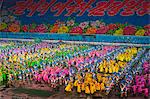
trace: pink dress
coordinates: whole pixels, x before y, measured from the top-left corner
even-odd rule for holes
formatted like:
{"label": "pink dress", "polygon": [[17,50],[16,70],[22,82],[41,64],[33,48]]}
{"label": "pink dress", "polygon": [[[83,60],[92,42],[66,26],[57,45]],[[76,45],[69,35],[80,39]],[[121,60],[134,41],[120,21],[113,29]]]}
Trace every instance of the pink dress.
{"label": "pink dress", "polygon": [[41,73],[40,75],[39,73],[38,78],[39,83],[42,77]]}
{"label": "pink dress", "polygon": [[96,56],[99,57],[100,56],[98,51],[96,51]]}
{"label": "pink dress", "polygon": [[67,75],[69,74],[69,70],[68,69],[64,69],[64,74]]}
{"label": "pink dress", "polygon": [[137,90],[140,94],[143,90],[142,86],[143,87],[145,85],[141,84],[143,85],[138,85],[138,90]]}
{"label": "pink dress", "polygon": [[48,82],[48,75],[46,74],[44,74],[43,78],[45,82]]}
{"label": "pink dress", "polygon": [[148,88],[145,88],[141,91],[144,91],[145,96],[147,96],[148,98],[149,94]]}

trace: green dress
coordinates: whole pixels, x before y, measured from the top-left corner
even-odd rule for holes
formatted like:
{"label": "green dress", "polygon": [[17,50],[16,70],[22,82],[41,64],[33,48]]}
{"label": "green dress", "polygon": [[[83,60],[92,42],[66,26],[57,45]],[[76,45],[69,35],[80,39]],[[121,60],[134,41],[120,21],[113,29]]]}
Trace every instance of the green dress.
{"label": "green dress", "polygon": [[31,63],[31,67],[33,67],[38,63],[36,61],[32,61]]}
{"label": "green dress", "polygon": [[3,81],[6,81],[7,80],[7,76],[6,73],[3,73],[2,75]]}
{"label": "green dress", "polygon": [[4,81],[3,80],[2,72],[0,68],[0,82]]}

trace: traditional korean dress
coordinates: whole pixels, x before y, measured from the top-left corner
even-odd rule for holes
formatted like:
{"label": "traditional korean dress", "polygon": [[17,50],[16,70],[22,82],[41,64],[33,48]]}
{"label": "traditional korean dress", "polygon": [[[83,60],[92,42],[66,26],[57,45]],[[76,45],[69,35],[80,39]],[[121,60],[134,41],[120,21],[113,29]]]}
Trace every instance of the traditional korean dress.
{"label": "traditional korean dress", "polygon": [[90,86],[90,90],[91,94],[93,94],[95,89],[94,88],[93,84],[91,82]]}
{"label": "traditional korean dress", "polygon": [[82,83],[81,88],[82,91],[86,90],[85,89],[85,83]]}
{"label": "traditional korean dress", "polygon": [[0,82],[4,81],[3,80],[2,72],[0,68]]}
{"label": "traditional korean dress", "polygon": [[69,84],[66,86],[65,91],[70,92],[72,91],[72,83],[70,81]]}
{"label": "traditional korean dress", "polygon": [[100,87],[102,92],[104,89],[105,91],[105,87],[103,82],[102,82]]}
{"label": "traditional korean dress", "polygon": [[89,86],[86,86],[85,88],[85,92],[86,94],[90,94],[90,91]]}
{"label": "traditional korean dress", "polygon": [[98,92],[101,88],[100,83],[97,83],[96,86],[96,90],[98,90]]}
{"label": "traditional korean dress", "polygon": [[104,72],[104,70],[103,66],[100,66],[100,72]]}
{"label": "traditional korean dress", "polygon": [[105,67],[105,73],[108,73],[108,67]]}
{"label": "traditional korean dress", "polygon": [[81,84],[79,82],[77,85],[77,92],[80,93],[81,93]]}
{"label": "traditional korean dress", "polygon": [[112,73],[113,71],[111,66],[109,69],[109,73]]}
{"label": "traditional korean dress", "polygon": [[76,87],[78,83],[78,81],[77,79],[74,83],[75,88]]}

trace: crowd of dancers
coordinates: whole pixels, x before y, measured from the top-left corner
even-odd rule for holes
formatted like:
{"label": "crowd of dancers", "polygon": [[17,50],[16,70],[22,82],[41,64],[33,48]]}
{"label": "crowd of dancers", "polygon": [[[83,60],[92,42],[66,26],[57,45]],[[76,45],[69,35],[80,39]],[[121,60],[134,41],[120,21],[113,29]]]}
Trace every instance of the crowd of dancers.
{"label": "crowd of dancers", "polygon": [[[74,90],[79,93],[91,94],[98,93],[104,93],[107,95],[114,90],[122,97],[130,95],[131,91],[134,94],[139,93],[143,93],[144,96],[148,97],[150,81],[149,68],[149,49],[141,47],[114,46],[95,45],[77,44],[55,43],[42,42],[40,43],[28,42],[24,42],[12,41],[14,42],[7,41],[10,45],[4,48],[0,48],[0,81],[7,84],[7,86],[12,86],[14,81],[18,81],[24,84],[29,81],[30,82],[45,84],[54,89],[60,86],[65,86],[64,90],[67,92],[70,92]],[[3,45],[4,42],[1,41]]]}

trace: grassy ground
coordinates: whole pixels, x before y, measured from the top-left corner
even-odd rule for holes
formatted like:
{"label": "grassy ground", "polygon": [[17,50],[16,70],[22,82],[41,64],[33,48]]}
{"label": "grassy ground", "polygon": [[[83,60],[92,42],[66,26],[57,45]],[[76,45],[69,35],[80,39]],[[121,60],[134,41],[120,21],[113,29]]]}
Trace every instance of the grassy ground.
{"label": "grassy ground", "polygon": [[44,90],[31,89],[21,88],[16,88],[18,89],[13,89],[13,92],[17,94],[24,93],[24,94],[28,94],[30,96],[34,96],[43,97],[47,98],[45,97],[49,97],[54,94],[54,93]]}

